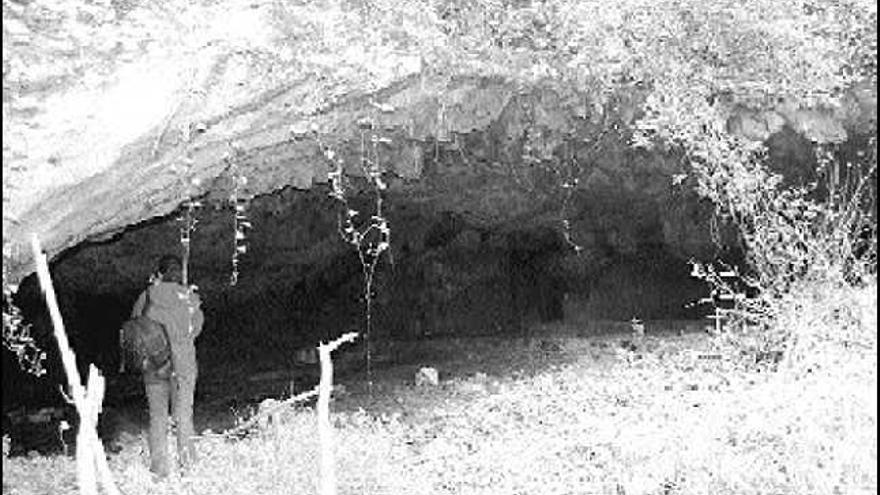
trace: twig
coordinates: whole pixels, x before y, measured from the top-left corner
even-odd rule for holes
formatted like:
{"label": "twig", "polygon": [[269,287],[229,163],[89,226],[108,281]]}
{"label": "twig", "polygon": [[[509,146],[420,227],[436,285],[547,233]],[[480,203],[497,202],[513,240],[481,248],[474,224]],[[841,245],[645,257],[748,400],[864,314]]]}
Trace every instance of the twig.
{"label": "twig", "polygon": [[223,433],[223,436],[231,436],[237,434],[250,428],[257,424],[262,417],[270,416],[280,409],[298,402],[306,400],[319,394],[319,387],[315,386],[314,388],[308,391],[286,399],[269,407],[260,410],[254,416],[243,423]]}
{"label": "twig", "polygon": [[106,492],[111,495],[121,494],[113,481],[112,473],[109,468],[104,450],[96,431],[97,420],[100,413],[105,387],[104,379],[94,365],[90,365],[89,380],[86,387],[83,386],[76,364],[76,357],[70,346],[58,306],[56,296],[49,271],[46,255],[42,252],[37,235],[33,234],[31,243],[39,282],[45,297],[53,326],[54,334],[58,343],[62,361],[70,390],[70,395],[80,418],[76,453],[79,490],[85,495],[97,495],[97,484],[96,471]]}

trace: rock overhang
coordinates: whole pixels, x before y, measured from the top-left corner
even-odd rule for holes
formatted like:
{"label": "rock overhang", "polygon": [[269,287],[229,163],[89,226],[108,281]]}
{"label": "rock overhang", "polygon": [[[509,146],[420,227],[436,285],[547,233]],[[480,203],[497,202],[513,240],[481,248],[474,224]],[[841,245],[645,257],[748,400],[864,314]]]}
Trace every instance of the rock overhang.
{"label": "rock overhang", "polygon": [[[514,194],[524,153],[550,160],[571,140],[583,142],[577,151],[585,152],[610,123],[625,128],[637,118],[645,88],[625,83],[609,98],[596,98],[594,91],[546,78],[490,75],[484,66],[450,75],[431,65],[440,53],[420,45],[431,33],[420,33],[421,39],[360,40],[345,27],[357,21],[354,9],[328,12],[310,4],[281,9],[260,4],[236,4],[232,18],[227,4],[220,1],[186,13],[114,6],[112,11],[97,9],[84,24],[103,45],[88,46],[89,63],[78,62],[64,47],[41,49],[38,42],[53,36],[52,29],[40,33],[23,7],[4,3],[4,38],[25,56],[12,58],[4,74],[4,133],[11,144],[4,146],[4,264],[14,282],[30,271],[29,235],[36,234],[51,257],[84,241],[101,239],[145,220],[171,214],[188,198],[222,194],[230,156],[237,155],[239,172],[249,178],[247,195],[266,194],[289,185],[303,189],[326,182],[327,165],[313,134],[339,151],[351,174],[358,175],[365,120],[390,141],[381,145],[390,172],[407,185],[425,177],[426,155],[441,148],[454,153],[467,148],[467,135],[483,136],[470,160],[478,165],[451,166],[432,193],[451,195],[450,207],[472,212],[476,222],[513,221],[528,213],[532,193]],[[762,141],[786,125],[816,141],[841,141],[854,129],[876,128],[876,88],[857,84],[838,109],[803,109],[780,103],[767,109],[730,109],[731,131]],[[598,189],[620,178],[597,166],[581,184]],[[164,29],[143,39],[120,32],[133,26],[159,29],[167,25],[196,27],[190,30]],[[29,56],[41,62],[31,67],[22,66]],[[423,195],[425,187],[400,187]],[[45,24],[58,31],[67,25]],[[625,185],[639,181],[625,177]]]}

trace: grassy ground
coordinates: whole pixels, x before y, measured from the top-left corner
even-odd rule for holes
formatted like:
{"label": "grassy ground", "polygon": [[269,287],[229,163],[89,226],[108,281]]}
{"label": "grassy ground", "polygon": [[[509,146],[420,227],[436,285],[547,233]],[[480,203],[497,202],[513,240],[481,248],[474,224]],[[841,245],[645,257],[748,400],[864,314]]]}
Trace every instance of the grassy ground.
{"label": "grassy ground", "polygon": [[[877,492],[876,291],[875,287],[861,298],[861,322],[875,337],[865,348],[834,341],[817,348],[809,359],[781,363],[774,373],[765,366],[745,366],[755,360],[705,334],[651,334],[639,340],[623,334],[579,338],[577,332],[539,337],[528,343],[494,339],[448,342],[406,364],[377,371],[371,397],[362,382],[351,382],[333,405],[340,494],[856,494]],[[317,476],[317,432],[312,408],[291,408],[242,439],[205,434],[198,442],[200,462],[189,475],[153,483],[146,467],[145,441],[137,436],[122,438],[122,451],[110,456],[111,466],[125,494],[314,494]],[[4,458],[3,494],[75,493],[74,459],[57,456]],[[416,388],[411,373],[421,365],[435,365],[441,372],[440,386]]]}

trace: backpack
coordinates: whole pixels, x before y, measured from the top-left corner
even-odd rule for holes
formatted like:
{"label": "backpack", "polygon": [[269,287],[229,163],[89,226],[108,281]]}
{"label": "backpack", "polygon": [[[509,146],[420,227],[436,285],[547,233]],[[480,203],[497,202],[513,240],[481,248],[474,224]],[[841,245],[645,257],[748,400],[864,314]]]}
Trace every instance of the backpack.
{"label": "backpack", "polygon": [[171,358],[170,346],[163,325],[145,316],[139,316],[122,324],[123,348],[125,352],[126,362],[131,364],[138,371],[143,372],[159,370],[169,362]]}
{"label": "backpack", "polygon": [[143,373],[155,373],[161,378],[167,378],[170,374],[171,352],[170,345],[164,325],[143,315],[131,319],[123,323],[121,330],[122,349],[124,362],[129,364],[137,371]]}

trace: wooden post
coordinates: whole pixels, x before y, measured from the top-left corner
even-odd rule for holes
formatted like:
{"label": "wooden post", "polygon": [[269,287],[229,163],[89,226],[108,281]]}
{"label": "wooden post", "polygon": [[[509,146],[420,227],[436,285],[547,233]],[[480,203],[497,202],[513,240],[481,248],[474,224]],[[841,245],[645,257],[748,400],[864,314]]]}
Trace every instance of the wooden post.
{"label": "wooden post", "polygon": [[323,495],[336,495],[335,458],[334,454],[333,433],[329,415],[329,402],[333,384],[333,368],[331,352],[343,343],[353,341],[357,336],[356,331],[345,334],[334,341],[326,344],[319,344],[318,351],[320,362],[321,376],[319,381],[317,406],[316,408],[319,438],[320,452],[319,481],[318,494]]}
{"label": "wooden post", "polygon": [[101,409],[105,386],[104,379],[94,365],[90,365],[90,372],[87,387],[83,385],[76,363],[76,358],[67,338],[50,275],[46,256],[42,251],[37,237],[34,233],[31,243],[38,277],[49,311],[70,391],[70,396],[80,418],[76,451],[78,484],[83,495],[97,495],[97,484],[96,469],[101,478],[101,482],[108,494],[119,495],[107,463],[106,456],[96,431],[97,419]]}
{"label": "wooden post", "polygon": [[329,418],[329,401],[333,380],[333,369],[329,346],[322,345],[318,347],[320,360],[321,374],[319,385],[319,395],[317,403],[317,415],[320,451],[320,462],[319,495],[336,495],[336,488],[332,430]]}

